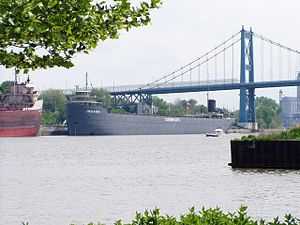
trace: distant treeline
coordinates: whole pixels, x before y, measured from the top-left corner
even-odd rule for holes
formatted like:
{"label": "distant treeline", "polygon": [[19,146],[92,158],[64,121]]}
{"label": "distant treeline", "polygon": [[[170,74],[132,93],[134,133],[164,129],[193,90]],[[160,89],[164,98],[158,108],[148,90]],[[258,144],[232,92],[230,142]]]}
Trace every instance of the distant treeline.
{"label": "distant treeline", "polygon": [[[158,115],[165,116],[176,116],[193,115],[206,114],[208,113],[208,109],[205,105],[199,104],[198,104],[197,100],[193,99],[185,100],[178,99],[173,103],[167,102],[161,98],[157,97],[153,97],[153,105],[157,107],[158,111],[157,112]],[[231,114],[230,113],[227,109],[223,108],[217,108],[216,111],[217,113],[221,113],[225,115],[225,116],[229,116]]]}

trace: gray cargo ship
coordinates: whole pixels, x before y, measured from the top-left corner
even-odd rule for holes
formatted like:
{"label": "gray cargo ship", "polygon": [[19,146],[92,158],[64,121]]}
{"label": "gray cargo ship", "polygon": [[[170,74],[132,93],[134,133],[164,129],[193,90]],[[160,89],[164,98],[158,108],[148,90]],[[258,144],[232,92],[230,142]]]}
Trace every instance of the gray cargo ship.
{"label": "gray cargo ship", "polygon": [[112,113],[94,98],[89,95],[89,91],[76,91],[75,96],[70,96],[67,105],[67,122],[69,135],[148,135],[156,135],[179,134],[200,134],[213,131],[218,128],[226,131],[232,124],[234,120],[231,118],[210,118],[188,117],[172,117],[151,115],[135,114],[128,114]]}

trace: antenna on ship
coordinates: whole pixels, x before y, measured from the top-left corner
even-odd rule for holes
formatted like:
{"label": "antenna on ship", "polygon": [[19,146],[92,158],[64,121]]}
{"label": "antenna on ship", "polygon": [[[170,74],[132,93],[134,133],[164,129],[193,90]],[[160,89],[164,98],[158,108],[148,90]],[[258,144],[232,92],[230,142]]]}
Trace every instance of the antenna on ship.
{"label": "antenna on ship", "polygon": [[206,94],[207,102],[207,106],[208,108],[209,100],[209,90]]}
{"label": "antenna on ship", "polygon": [[28,85],[30,82],[30,78],[28,74],[27,79],[26,81]]}
{"label": "antenna on ship", "polygon": [[86,92],[88,89],[88,73],[86,71]]}

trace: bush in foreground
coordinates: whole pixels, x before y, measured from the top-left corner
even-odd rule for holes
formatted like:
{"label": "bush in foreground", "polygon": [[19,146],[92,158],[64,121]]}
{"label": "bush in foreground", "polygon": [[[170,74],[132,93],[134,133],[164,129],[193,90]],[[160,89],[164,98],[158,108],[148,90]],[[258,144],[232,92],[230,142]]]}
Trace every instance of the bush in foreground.
{"label": "bush in foreground", "polygon": [[252,135],[244,136],[240,139],[243,141],[263,141],[282,140],[300,140],[300,127],[295,127],[297,128],[288,129],[290,130],[279,132],[281,133],[275,133],[267,135],[260,135],[256,136]]}
{"label": "bush in foreground", "polygon": [[[196,211],[195,208],[191,208],[186,214],[182,214],[179,218],[167,215],[161,215],[159,209],[147,210],[142,213],[137,213],[134,219],[129,223],[124,223],[120,220],[115,222],[114,225],[300,225],[300,221],[298,218],[294,217],[289,214],[285,216],[283,220],[281,220],[277,217],[270,221],[261,220],[257,220],[247,215],[247,207],[242,206],[240,209],[233,213],[227,213],[218,208],[213,208],[207,209],[203,208],[200,211]],[[102,225],[104,224],[98,223],[90,223],[86,225]],[[23,225],[28,225],[28,223],[23,223]]]}

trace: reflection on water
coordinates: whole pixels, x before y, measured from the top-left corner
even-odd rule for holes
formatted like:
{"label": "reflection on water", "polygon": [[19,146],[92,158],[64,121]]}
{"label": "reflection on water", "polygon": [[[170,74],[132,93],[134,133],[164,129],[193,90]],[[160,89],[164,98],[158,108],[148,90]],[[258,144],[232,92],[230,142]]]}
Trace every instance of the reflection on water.
{"label": "reflection on water", "polygon": [[277,169],[246,169],[242,168],[244,169],[232,169],[233,172],[245,174],[266,174],[279,176],[280,175],[282,176],[290,174],[296,174],[300,175],[300,170],[295,170]]}
{"label": "reflection on water", "polygon": [[290,213],[299,216],[300,196],[300,171],[274,170],[242,170],[232,169],[227,165],[230,160],[229,141],[237,135],[225,135],[219,138],[207,138],[202,135],[185,135],[183,136],[158,136],[70,137],[6,138],[0,140],[0,224],[11,225],[19,225],[21,221],[30,221],[30,225],[67,225],[73,222],[79,224],[95,221],[111,224],[118,219],[122,218],[126,221],[132,218],[136,210],[140,211],[148,208],[160,207],[163,213],[177,215],[184,212],[192,206],[201,207],[210,207],[219,206],[226,210],[235,210],[242,204],[249,206],[249,213],[254,216],[268,218]]}

